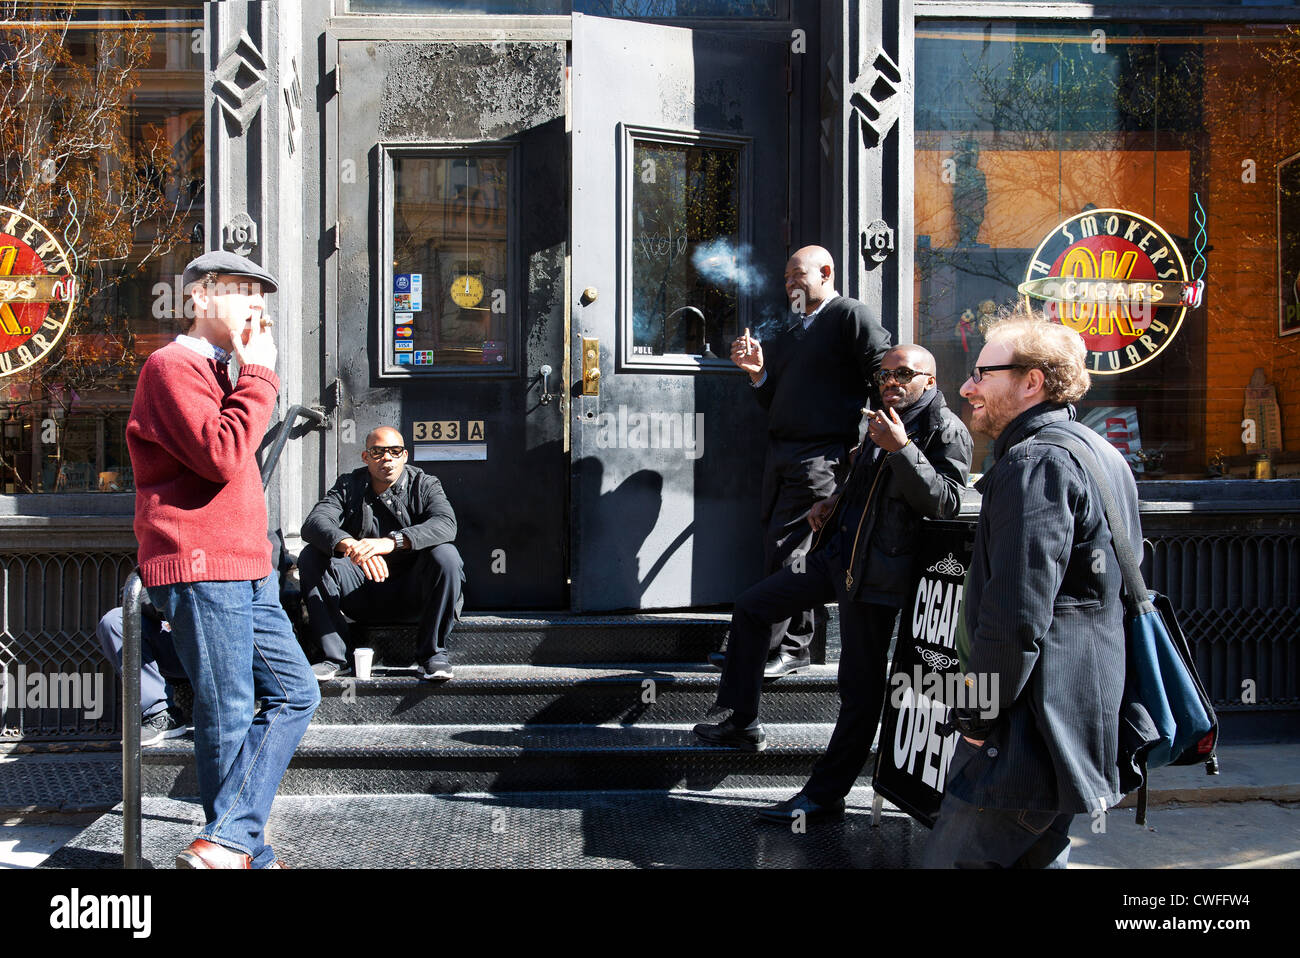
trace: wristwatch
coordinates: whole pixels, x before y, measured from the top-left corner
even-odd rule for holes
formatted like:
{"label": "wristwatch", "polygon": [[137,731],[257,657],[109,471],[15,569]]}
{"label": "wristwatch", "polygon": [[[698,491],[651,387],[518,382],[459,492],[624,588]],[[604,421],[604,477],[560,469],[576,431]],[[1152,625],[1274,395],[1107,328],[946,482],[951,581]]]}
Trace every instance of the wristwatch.
{"label": "wristwatch", "polygon": [[400,531],[389,533],[389,538],[393,541],[395,550],[401,550],[407,548],[407,541],[405,535]]}

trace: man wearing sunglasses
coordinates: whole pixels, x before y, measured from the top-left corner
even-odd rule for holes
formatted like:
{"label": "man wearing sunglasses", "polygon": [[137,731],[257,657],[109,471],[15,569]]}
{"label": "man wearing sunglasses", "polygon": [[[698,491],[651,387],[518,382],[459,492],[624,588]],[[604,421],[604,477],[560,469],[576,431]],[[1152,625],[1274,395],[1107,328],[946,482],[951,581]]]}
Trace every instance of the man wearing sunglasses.
{"label": "man wearing sunglasses", "polygon": [[453,543],[457,532],[456,518],[439,480],[410,464],[401,433],[385,425],[370,432],[361,455],[365,465],[341,477],[305,519],[301,533],[307,544],[297,562],[311,631],[326,658],[312,667],[318,679],[328,680],[346,669],[350,646],[349,619],[358,623],[418,617],[416,656],[422,679],[445,680],[454,677],[447,641],[462,606],[463,562]]}
{"label": "man wearing sunglasses", "polygon": [[972,455],[972,438],[936,388],[935,361],[927,350],[910,344],[887,351],[876,376],[885,409],[869,415],[867,437],[843,486],[813,508],[808,520],[817,537],[805,562],[776,572],[738,598],[717,705],[734,711],[723,723],[696,725],[695,733],[709,743],[747,750],[763,749],[766,735],[757,720],[768,631],[771,625],[806,604],[839,601],[841,648],[839,671],[840,712],[826,753],[817,763],[808,784],[796,796],[760,813],[760,819],[788,824],[800,814],[807,820],[842,813],[846,796],[868,759],[882,705],[886,681],[886,658],[893,625],[911,583],[912,561],[922,518],[949,519],[958,513]]}

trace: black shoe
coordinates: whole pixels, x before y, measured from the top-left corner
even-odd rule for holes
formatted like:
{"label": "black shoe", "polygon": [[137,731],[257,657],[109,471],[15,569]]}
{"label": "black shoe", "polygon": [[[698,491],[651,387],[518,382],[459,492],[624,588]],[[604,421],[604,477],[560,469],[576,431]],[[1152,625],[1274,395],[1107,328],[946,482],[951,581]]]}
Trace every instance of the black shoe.
{"label": "black shoe", "polygon": [[453,671],[449,656],[446,652],[435,655],[424,662],[420,669],[422,680],[448,680],[454,677]]}
{"label": "black shoe", "polygon": [[827,805],[818,804],[801,792],[789,799],[758,811],[757,816],[759,820],[780,824],[788,824],[802,817],[805,822],[810,822],[815,820],[842,816],[846,804],[842,799]]}
{"label": "black shoe", "polygon": [[724,667],[727,659],[727,654],[725,650],[710,652],[707,657],[707,664],[721,671]]}
{"label": "black shoe", "polygon": [[345,669],[342,664],[327,660],[312,665],[311,668],[316,678],[320,681],[327,681],[336,677]]}
{"label": "black shoe", "polygon": [[811,666],[810,654],[805,650],[800,656],[796,656],[782,650],[774,657],[768,660],[764,669],[764,679],[776,678],[806,669]]}
{"label": "black shoe", "polygon": [[711,744],[734,748],[744,751],[758,752],[766,748],[765,733],[761,725],[756,724],[750,729],[730,718],[721,722],[696,724],[693,730],[696,736]]}
{"label": "black shoe", "polygon": [[183,722],[178,720],[168,708],[162,711],[142,720],[141,739],[141,746],[145,747],[157,744],[165,740],[182,736],[189,731],[189,727]]}

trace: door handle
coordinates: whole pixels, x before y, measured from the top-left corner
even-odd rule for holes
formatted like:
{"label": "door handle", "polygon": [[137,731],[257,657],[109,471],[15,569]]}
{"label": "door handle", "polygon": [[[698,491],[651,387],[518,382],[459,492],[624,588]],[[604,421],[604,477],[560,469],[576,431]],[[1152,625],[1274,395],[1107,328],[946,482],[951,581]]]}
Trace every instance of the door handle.
{"label": "door handle", "polygon": [[539,368],[538,375],[540,380],[541,392],[539,399],[540,404],[548,404],[557,397],[549,391],[549,377],[553,370],[549,364],[544,364]]}

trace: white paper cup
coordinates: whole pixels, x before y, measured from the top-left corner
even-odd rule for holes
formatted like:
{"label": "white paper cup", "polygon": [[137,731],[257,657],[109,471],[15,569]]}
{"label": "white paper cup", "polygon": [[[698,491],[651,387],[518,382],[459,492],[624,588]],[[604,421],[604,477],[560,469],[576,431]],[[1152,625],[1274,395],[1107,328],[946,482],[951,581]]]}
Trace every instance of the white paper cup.
{"label": "white paper cup", "polygon": [[356,648],[354,654],[355,677],[359,679],[369,679],[371,674],[374,650],[370,648]]}

